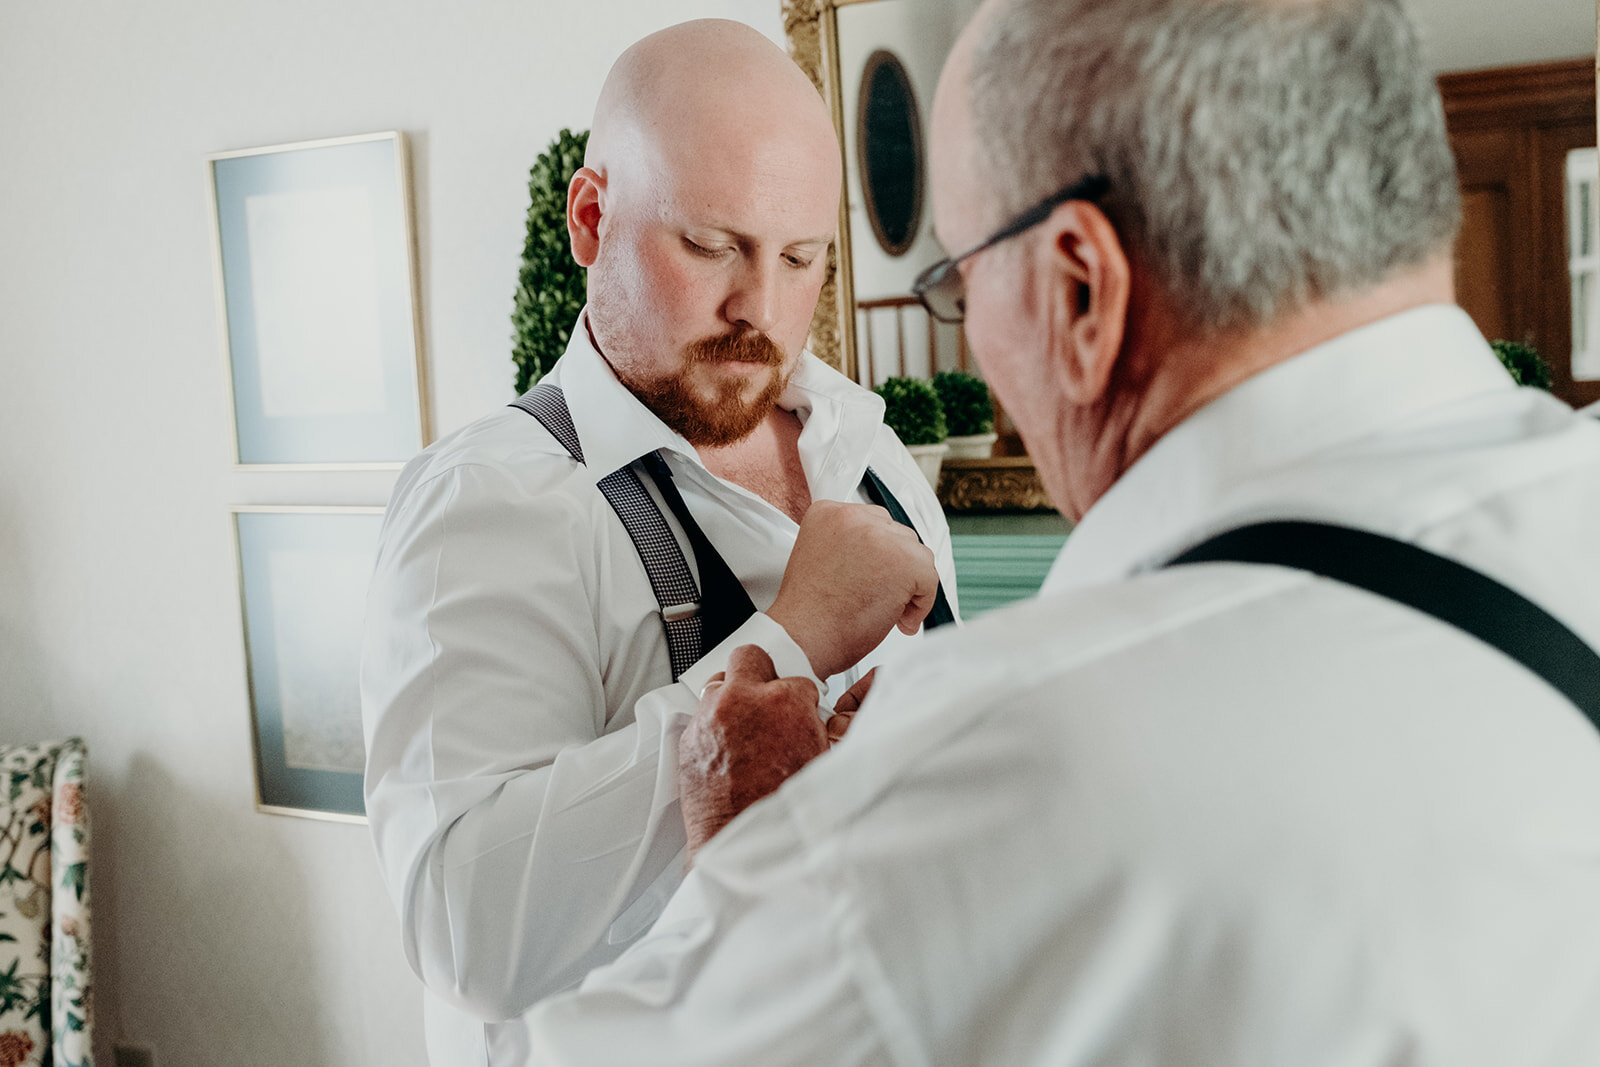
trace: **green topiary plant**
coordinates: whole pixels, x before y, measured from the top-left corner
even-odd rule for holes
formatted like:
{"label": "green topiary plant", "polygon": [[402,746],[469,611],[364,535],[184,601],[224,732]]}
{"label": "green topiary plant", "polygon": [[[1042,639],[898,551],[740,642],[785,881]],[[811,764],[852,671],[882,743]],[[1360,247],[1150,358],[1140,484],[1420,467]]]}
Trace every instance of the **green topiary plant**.
{"label": "green topiary plant", "polygon": [[527,232],[513,309],[513,361],[516,367],[516,388],[519,395],[542,377],[562,354],[586,298],[585,271],[572,258],[566,222],[567,189],[573,174],[582,164],[589,133],[562,129],[546,151],[537,158],[529,173],[530,204],[527,215]]}
{"label": "green topiary plant", "polygon": [[1551,369],[1535,349],[1528,345],[1505,340],[1494,340],[1489,343],[1518,385],[1535,387],[1549,392],[1553,382]]}
{"label": "green topiary plant", "polygon": [[971,436],[991,433],[994,428],[994,409],[987,385],[980,377],[963,371],[946,371],[935,374],[931,383],[940,400],[950,436]]}
{"label": "green topiary plant", "polygon": [[884,422],[894,431],[904,445],[909,446],[940,443],[947,435],[945,416],[938,395],[927,380],[903,378],[888,378],[874,390],[885,402]]}

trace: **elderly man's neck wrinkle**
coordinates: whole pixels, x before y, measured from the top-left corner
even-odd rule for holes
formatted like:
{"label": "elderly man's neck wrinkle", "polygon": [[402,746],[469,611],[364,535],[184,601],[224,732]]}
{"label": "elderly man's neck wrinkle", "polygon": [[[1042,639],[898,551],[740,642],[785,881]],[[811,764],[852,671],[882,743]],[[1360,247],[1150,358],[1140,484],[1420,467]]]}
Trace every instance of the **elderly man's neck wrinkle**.
{"label": "elderly man's neck wrinkle", "polygon": [[1246,380],[1338,336],[1411,308],[1453,302],[1453,266],[1447,251],[1419,267],[1350,297],[1315,302],[1266,326],[1211,334],[1159,332],[1156,336],[1132,334],[1123,358],[1127,366],[1114,377],[1104,412],[1094,422],[1101,428],[1094,445],[1095,470],[1104,466],[1111,476],[1094,494],[1095,499],[1172,429]]}

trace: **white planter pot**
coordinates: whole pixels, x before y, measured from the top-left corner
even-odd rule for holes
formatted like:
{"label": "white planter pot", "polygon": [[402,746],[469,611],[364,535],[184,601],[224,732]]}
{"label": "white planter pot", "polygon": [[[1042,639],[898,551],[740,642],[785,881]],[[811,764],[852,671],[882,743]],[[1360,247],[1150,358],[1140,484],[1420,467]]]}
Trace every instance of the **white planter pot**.
{"label": "white planter pot", "polygon": [[947,443],[940,442],[935,444],[907,446],[907,450],[913,457],[932,488],[937,490],[941,464],[948,450]]}
{"label": "white planter pot", "polygon": [[985,434],[955,436],[947,437],[945,443],[949,447],[948,459],[985,459],[991,457],[994,445],[997,440],[997,433],[990,432]]}

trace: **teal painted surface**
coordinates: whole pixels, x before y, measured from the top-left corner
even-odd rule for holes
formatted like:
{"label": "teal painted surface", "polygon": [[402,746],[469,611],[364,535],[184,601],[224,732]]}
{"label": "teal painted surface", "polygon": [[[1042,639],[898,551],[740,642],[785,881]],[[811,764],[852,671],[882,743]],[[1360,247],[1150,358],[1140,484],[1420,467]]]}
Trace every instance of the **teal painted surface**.
{"label": "teal painted surface", "polygon": [[1053,512],[991,514],[981,513],[947,513],[947,521],[951,533],[958,536],[973,535],[1050,535],[1065,536],[1073,526],[1063,515]]}
{"label": "teal painted surface", "polygon": [[1017,535],[999,534],[952,534],[952,541],[961,616],[968,621],[986,612],[1032,595],[1037,591],[1066,539],[1065,533]]}

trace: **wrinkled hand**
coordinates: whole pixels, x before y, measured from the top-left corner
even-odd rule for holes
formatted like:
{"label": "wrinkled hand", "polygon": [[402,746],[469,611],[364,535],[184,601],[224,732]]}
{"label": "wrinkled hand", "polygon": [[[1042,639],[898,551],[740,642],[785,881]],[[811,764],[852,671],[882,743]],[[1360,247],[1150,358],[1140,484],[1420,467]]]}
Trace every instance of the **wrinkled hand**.
{"label": "wrinkled hand", "polygon": [[834,711],[825,724],[825,730],[830,746],[841,740],[851,725],[854,716],[870,689],[875,679],[875,667],[853,685],[847,691],[836,703]]}
{"label": "wrinkled hand", "polygon": [[691,863],[699,848],[746,808],[771,793],[809,761],[826,750],[829,742],[817,709],[817,688],[805,678],[778,678],[770,656],[756,645],[741,645],[732,652],[726,673],[713,676],[679,742],[678,783]]}
{"label": "wrinkled hand", "polygon": [[825,679],[856,664],[895,627],[914,635],[933,605],[939,579],[931,551],[920,543],[914,530],[895,522],[884,509],[873,505],[820,500],[813,503],[804,516],[776,598],[766,614],[782,626],[806,654],[817,677]]}

